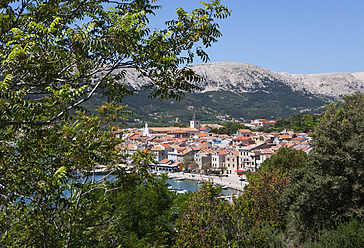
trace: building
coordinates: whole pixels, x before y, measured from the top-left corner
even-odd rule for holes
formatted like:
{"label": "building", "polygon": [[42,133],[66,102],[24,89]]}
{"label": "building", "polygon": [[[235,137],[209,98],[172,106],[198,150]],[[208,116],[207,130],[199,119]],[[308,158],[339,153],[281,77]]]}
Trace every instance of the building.
{"label": "building", "polygon": [[193,119],[190,121],[190,128],[194,128],[198,130],[200,133],[200,126],[201,128],[200,124],[201,125],[200,121],[196,119],[196,116],[194,111]]}
{"label": "building", "polygon": [[197,164],[198,164],[199,170],[202,170],[204,166],[205,167],[210,167],[211,165],[211,158],[214,151],[211,149],[200,149],[196,154],[195,152],[194,159]]}
{"label": "building", "polygon": [[229,151],[225,157],[225,174],[232,174],[236,175],[238,173],[234,172],[239,169],[239,152],[237,151]]}
{"label": "building", "polygon": [[213,169],[217,169],[223,166],[223,165],[225,161],[226,151],[222,150],[217,150],[215,151],[214,151],[211,157],[211,164]]}
{"label": "building", "polygon": [[239,146],[238,150],[239,152],[239,167],[245,171],[247,171],[256,172],[261,163],[261,154],[259,150],[259,149],[263,149],[268,148],[271,146],[266,143],[259,143],[261,144],[257,144],[246,146]]}

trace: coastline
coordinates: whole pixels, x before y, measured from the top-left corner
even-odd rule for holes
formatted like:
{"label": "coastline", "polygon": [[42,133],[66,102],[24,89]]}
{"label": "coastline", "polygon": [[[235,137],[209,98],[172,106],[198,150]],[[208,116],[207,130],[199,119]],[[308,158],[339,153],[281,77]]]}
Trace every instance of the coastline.
{"label": "coastline", "polygon": [[244,186],[248,184],[248,182],[246,181],[241,181],[238,179],[243,178],[236,175],[230,175],[227,177],[220,177],[211,175],[209,176],[198,174],[190,173],[176,172],[172,173],[170,172],[166,174],[169,175],[167,176],[173,179],[180,178],[181,178],[189,180],[198,181],[210,181],[216,184],[223,185],[224,185],[232,189],[238,190],[239,192],[243,191]]}

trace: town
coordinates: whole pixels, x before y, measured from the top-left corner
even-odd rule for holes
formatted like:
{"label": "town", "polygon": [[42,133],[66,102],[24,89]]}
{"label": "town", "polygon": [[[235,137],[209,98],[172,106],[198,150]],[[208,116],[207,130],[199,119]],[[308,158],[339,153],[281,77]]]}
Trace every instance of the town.
{"label": "town", "polygon": [[280,147],[285,147],[303,151],[310,154],[311,148],[309,144],[310,138],[307,133],[299,133],[289,129],[286,129],[279,133],[267,133],[255,131],[258,127],[266,127],[274,124],[276,122],[263,119],[255,119],[248,123],[242,123],[252,129],[240,129],[233,135],[211,133],[211,128],[218,129],[224,127],[218,124],[201,124],[194,114],[189,127],[148,127],[147,122],[144,128],[140,129],[134,128],[116,131],[115,135],[123,140],[119,148],[126,154],[132,155],[139,150],[147,150],[155,154],[155,164],[153,164],[153,169],[158,172],[185,172],[217,175],[221,176],[240,175],[246,172],[256,172],[263,162],[278,151]]}

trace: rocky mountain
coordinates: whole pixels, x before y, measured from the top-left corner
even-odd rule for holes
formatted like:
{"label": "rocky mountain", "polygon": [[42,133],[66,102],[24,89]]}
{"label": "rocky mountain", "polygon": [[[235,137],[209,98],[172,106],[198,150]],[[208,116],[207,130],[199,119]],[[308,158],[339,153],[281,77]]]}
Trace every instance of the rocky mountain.
{"label": "rocky mountain", "polygon": [[[364,72],[352,73],[333,73],[302,75],[283,73],[279,73],[260,67],[248,64],[235,62],[219,62],[191,66],[197,73],[204,76],[205,80],[199,84],[202,92],[187,93],[180,102],[172,99],[166,99],[162,101],[148,97],[151,92],[139,90],[151,81],[139,77],[135,70],[129,69],[122,83],[126,83],[137,90],[134,95],[124,97],[122,103],[129,110],[133,113],[129,119],[132,125],[141,124],[145,121],[152,125],[169,125],[174,122],[188,123],[195,111],[201,121],[210,122],[233,120],[247,120],[257,118],[275,119],[279,117],[287,118],[293,115],[311,113],[323,113],[325,104],[339,99],[345,95],[351,94],[357,91],[364,92]],[[88,109],[95,109],[103,100],[96,98],[86,103]]]}
{"label": "rocky mountain", "polygon": [[[260,67],[244,63],[234,62],[216,62],[211,63],[195,65],[191,67],[197,73],[205,77],[205,81],[199,84],[203,92],[216,91],[230,91],[235,93],[239,93],[261,91],[270,92],[272,84],[289,86],[294,91],[306,92],[317,96],[339,98],[345,95],[352,94],[357,91],[364,92],[364,72],[352,73],[333,73],[311,74],[297,74],[279,73]],[[148,82],[148,80],[138,78],[136,73],[130,70],[126,75],[125,82],[138,89]]]}

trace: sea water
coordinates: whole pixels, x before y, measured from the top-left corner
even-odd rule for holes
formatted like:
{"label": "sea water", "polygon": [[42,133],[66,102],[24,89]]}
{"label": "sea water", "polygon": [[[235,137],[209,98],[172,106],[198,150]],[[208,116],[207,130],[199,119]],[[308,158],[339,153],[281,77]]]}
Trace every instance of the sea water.
{"label": "sea water", "polygon": [[[202,188],[202,184],[198,184],[198,181],[188,180],[180,180],[168,179],[167,182],[169,184],[173,187],[173,189],[183,190],[187,190],[191,192],[194,192],[199,190]],[[235,195],[239,193],[240,192],[234,189],[229,188],[225,190],[222,190],[221,194],[226,195],[230,195],[234,194]]]}

